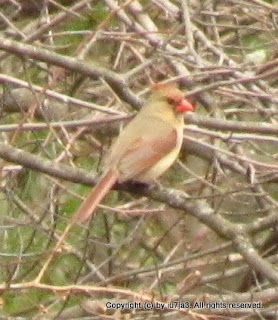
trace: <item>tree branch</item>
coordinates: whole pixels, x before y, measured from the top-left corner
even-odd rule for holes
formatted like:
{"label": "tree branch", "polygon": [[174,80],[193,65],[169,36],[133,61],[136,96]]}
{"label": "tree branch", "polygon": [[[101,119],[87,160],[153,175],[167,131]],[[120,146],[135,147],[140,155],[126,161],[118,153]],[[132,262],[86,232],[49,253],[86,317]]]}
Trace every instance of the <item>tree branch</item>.
{"label": "tree branch", "polygon": [[133,107],[138,109],[142,105],[142,101],[128,88],[124,79],[121,75],[103,67],[93,65],[86,62],[82,62],[70,57],[65,56],[55,53],[49,51],[41,48],[21,43],[13,40],[6,39],[0,36],[0,49],[13,54],[19,55],[21,57],[30,58],[36,60],[42,61],[59,66],[66,69],[88,76],[94,79],[99,79],[103,77],[115,91],[121,99],[132,105]]}

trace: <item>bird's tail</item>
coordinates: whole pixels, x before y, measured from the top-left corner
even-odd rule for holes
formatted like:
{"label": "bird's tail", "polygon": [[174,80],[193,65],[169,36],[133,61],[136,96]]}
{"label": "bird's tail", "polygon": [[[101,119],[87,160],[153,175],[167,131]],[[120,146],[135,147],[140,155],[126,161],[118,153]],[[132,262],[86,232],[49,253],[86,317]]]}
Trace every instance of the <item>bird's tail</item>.
{"label": "bird's tail", "polygon": [[73,218],[75,223],[82,223],[86,221],[94,212],[97,206],[116,182],[118,178],[118,173],[114,170],[108,170],[102,177],[83,202],[75,214]]}

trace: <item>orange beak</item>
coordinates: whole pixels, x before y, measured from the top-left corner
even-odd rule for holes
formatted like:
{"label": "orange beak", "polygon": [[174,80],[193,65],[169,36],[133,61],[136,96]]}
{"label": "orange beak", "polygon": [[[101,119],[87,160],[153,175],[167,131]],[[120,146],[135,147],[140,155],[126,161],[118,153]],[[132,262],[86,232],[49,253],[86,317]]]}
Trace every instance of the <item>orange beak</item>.
{"label": "orange beak", "polygon": [[182,99],[178,104],[177,102],[176,108],[176,112],[181,113],[189,111],[193,111],[195,110],[195,106],[190,103],[187,99]]}

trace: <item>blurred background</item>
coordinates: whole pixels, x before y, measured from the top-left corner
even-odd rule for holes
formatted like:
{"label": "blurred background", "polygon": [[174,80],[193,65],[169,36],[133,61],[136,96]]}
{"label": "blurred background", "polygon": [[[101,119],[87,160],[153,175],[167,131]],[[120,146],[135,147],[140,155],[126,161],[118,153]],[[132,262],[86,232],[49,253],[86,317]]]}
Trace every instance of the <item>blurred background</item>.
{"label": "blurred background", "polygon": [[[0,207],[0,279],[1,299],[0,319],[276,319],[278,308],[276,291],[278,282],[277,262],[278,140],[278,54],[277,47],[278,1],[248,0],[169,0],[37,1],[1,0],[0,5],[0,164],[1,172]],[[196,107],[195,113],[186,115],[183,149],[177,162],[159,181],[162,192],[141,194],[132,190],[111,190],[89,224],[74,226],[57,252],[52,252],[59,237],[99,173],[103,156],[128,119],[138,110],[149,93],[152,82],[176,81]],[[203,308],[187,310],[187,304],[162,310],[141,308],[118,310],[107,308],[107,301],[119,303],[142,301],[162,302],[179,301],[193,304],[197,301],[236,302],[260,302],[264,308],[253,306],[238,308]],[[81,175],[79,168],[88,173],[88,181]],[[190,195],[190,199],[178,198],[180,193]]]}

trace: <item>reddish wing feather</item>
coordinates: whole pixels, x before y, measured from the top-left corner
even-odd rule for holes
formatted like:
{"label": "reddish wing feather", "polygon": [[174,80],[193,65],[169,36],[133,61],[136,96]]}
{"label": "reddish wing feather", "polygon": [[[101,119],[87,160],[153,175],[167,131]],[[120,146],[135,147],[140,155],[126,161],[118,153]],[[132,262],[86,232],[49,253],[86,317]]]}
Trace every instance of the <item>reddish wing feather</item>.
{"label": "reddish wing feather", "polygon": [[123,155],[118,167],[119,169],[120,175],[119,179],[122,181],[127,180],[132,178],[136,179],[141,173],[145,172],[149,169],[154,165],[166,155],[172,151],[176,147],[177,141],[177,133],[175,129],[171,129],[165,136],[157,137],[153,138],[153,139],[141,137],[133,141],[130,146]]}

